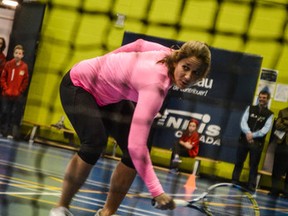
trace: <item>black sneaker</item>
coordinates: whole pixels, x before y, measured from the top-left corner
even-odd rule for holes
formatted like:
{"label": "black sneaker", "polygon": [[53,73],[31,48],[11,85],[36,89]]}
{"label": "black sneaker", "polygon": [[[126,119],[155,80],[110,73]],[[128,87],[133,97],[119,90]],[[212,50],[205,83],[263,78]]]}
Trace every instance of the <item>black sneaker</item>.
{"label": "black sneaker", "polygon": [[179,173],[178,169],[171,169],[170,168],[169,173],[173,174],[178,175]]}
{"label": "black sneaker", "polygon": [[235,185],[241,186],[242,185],[240,181],[236,180],[232,180],[231,183]]}
{"label": "black sneaker", "polygon": [[177,157],[173,159],[172,162],[175,163],[179,163],[177,164],[182,163],[182,161],[179,157]]}
{"label": "black sneaker", "polygon": [[256,192],[256,188],[252,186],[249,186],[246,188],[248,191],[249,192],[252,194],[254,194]]}

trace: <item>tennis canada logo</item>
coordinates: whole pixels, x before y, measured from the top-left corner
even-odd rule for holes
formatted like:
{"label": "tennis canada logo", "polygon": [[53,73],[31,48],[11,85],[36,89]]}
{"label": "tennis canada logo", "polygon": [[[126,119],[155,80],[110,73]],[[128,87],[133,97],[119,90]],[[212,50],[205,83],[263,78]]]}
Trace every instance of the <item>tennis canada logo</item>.
{"label": "tennis canada logo", "polygon": [[157,120],[157,125],[164,127],[176,129],[175,136],[179,138],[180,138],[184,130],[188,127],[189,121],[192,118],[196,119],[200,122],[199,126],[198,131],[200,135],[200,141],[207,144],[212,145],[220,146],[221,145],[221,141],[220,136],[221,128],[219,125],[211,124],[210,125],[211,117],[209,114],[194,113],[182,110],[166,109],[161,117]]}

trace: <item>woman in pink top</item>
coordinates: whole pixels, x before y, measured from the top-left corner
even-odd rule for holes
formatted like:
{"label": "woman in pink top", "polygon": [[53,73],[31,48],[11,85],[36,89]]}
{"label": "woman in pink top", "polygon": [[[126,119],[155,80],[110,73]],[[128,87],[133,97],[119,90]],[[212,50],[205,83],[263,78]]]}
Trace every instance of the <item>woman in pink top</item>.
{"label": "woman in pink top", "polygon": [[175,204],[172,198],[165,193],[155,173],[151,162],[147,140],[152,122],[160,108],[169,89],[173,84],[182,89],[195,83],[206,76],[210,67],[211,55],[208,46],[201,42],[193,41],[187,42],[177,51],[158,44],[140,39],[103,56],[82,61],[74,66],[63,78],[60,88],[60,94],[63,107],[81,142],[80,150],[71,160],[66,170],[61,197],[57,206],[50,211],[50,216],[72,215],[68,208],[72,198],[86,180],[92,167],[97,161],[104,149],[109,135],[115,138],[123,153],[122,159],[117,166],[112,175],[109,193],[103,209],[99,210],[96,215],[111,215],[115,213],[129,189],[137,173],[140,175],[151,194],[155,199],[160,209],[175,209]]}

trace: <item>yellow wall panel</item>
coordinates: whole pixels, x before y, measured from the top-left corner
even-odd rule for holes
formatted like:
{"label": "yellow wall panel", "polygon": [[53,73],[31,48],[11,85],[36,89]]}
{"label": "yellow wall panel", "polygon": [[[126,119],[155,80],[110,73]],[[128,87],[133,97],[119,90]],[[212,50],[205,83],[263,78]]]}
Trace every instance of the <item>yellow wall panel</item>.
{"label": "yellow wall panel", "polygon": [[[176,31],[175,29],[171,29],[171,28],[153,25],[149,25],[151,26],[148,26],[148,28],[146,32],[147,35],[152,35],[158,37],[166,38],[171,39],[176,39],[175,37]],[[165,33],[165,34],[163,33],[164,31]]]}
{"label": "yellow wall panel", "polygon": [[71,0],[73,1],[69,0],[54,0],[50,2],[54,5],[59,5],[63,6],[61,5],[68,7],[76,7],[80,4],[81,0]]}
{"label": "yellow wall panel", "polygon": [[78,18],[78,14],[73,11],[69,10],[65,10],[57,8],[55,8],[49,12],[49,18],[44,20],[47,22],[43,24],[45,30],[43,34],[50,37],[51,36],[56,39],[59,40],[63,41],[67,41],[70,39],[72,30],[73,30],[74,24]]}
{"label": "yellow wall panel", "polygon": [[148,14],[146,13],[148,2],[150,0],[143,0],[139,1],[131,0],[119,0],[115,2],[117,3],[116,4],[113,10],[115,14],[116,13],[122,13],[128,17],[129,18],[136,18],[140,19],[147,16]]}
{"label": "yellow wall panel", "polygon": [[282,78],[283,76],[283,81],[281,82],[284,82],[288,84],[288,46],[285,46],[283,49],[283,51],[280,57],[279,58],[279,64],[277,68],[279,70],[280,74],[279,73],[279,78]]}
{"label": "yellow wall panel", "polygon": [[181,41],[198,40],[199,41],[206,42],[206,44],[209,40],[210,36],[210,34],[206,32],[197,32],[189,30],[183,30],[179,33],[178,38]]}
{"label": "yellow wall panel", "polygon": [[113,0],[85,0],[84,3],[84,9],[90,11],[97,10],[105,12],[108,12],[110,9],[111,3],[112,5]]}
{"label": "yellow wall panel", "polygon": [[171,23],[175,23],[176,20],[177,22],[178,14],[177,12],[179,9],[181,1],[170,0],[154,0],[152,4],[151,10],[149,12],[149,21],[152,22],[158,22]]}
{"label": "yellow wall panel", "polygon": [[76,36],[75,40],[76,44],[85,44],[89,45],[97,44],[101,43],[106,36],[107,32],[106,31],[111,28],[111,25],[115,25],[110,21],[110,19],[105,16],[99,15],[86,15],[88,14],[84,15],[80,18],[79,26],[76,32]]}
{"label": "yellow wall panel", "polygon": [[212,0],[208,1],[198,1],[192,0],[194,1],[187,1],[187,3],[184,9],[181,20],[181,24],[186,26],[190,26],[204,28],[210,28],[213,23],[214,16],[216,7],[217,6],[217,2]]}
{"label": "yellow wall panel", "polygon": [[249,31],[249,35],[252,36],[257,36],[274,37],[278,37],[282,30],[287,14],[286,16],[286,12],[283,8],[265,7],[260,7],[256,9],[252,20],[251,27]]}
{"label": "yellow wall panel", "polygon": [[213,46],[217,47],[221,47],[221,48],[234,51],[239,51],[243,45],[243,43],[242,39],[238,37],[234,37],[222,35],[216,35],[218,36],[214,37]]}
{"label": "yellow wall panel", "polygon": [[272,62],[273,64],[274,57],[275,56],[271,54],[276,52],[278,48],[278,44],[276,43],[268,43],[264,41],[262,42],[254,41],[252,41],[247,44],[245,51],[245,52],[250,53],[252,53],[263,56],[263,60],[262,64],[264,68],[265,67],[271,68]]}
{"label": "yellow wall panel", "polygon": [[239,5],[232,2],[228,2],[226,3],[224,2],[220,10],[219,16],[217,22],[217,30],[221,31],[225,31],[237,33],[243,33],[246,27],[246,23],[248,19],[250,10],[250,8],[248,4]]}
{"label": "yellow wall panel", "polygon": [[[242,51],[263,56],[263,67],[270,68],[274,65],[279,72],[278,83],[287,83],[288,66],[287,62],[288,56],[288,27],[284,30],[286,42],[280,45],[275,39],[280,37],[283,30],[283,24],[286,20],[286,0],[257,1],[251,24],[246,26],[249,12],[249,0],[234,1],[228,0],[219,1],[215,0],[188,0],[181,15],[180,11],[182,0],[114,0],[55,0],[50,2],[53,7],[47,7],[41,34],[41,39],[37,53],[36,62],[32,77],[24,119],[31,119],[36,118],[45,123],[50,124],[58,120],[60,116],[64,114],[60,103],[58,89],[61,78],[67,70],[80,60],[101,55],[120,46],[122,41],[124,31],[128,31],[182,41],[195,40],[203,41],[214,47],[238,51]],[[123,28],[114,27],[117,13],[123,13],[126,17]],[[281,103],[273,102],[273,108],[277,110]],[[247,44],[243,43],[242,37],[247,34]],[[179,31],[175,28],[177,24],[182,27]],[[280,54],[279,59],[275,65],[275,58]],[[214,20],[216,12],[220,15]],[[79,13],[81,5],[83,13]],[[225,34],[230,31],[234,34]],[[215,21],[215,29],[212,28]],[[147,10],[150,6],[151,1],[151,9]],[[166,26],[161,25],[163,22]]]}

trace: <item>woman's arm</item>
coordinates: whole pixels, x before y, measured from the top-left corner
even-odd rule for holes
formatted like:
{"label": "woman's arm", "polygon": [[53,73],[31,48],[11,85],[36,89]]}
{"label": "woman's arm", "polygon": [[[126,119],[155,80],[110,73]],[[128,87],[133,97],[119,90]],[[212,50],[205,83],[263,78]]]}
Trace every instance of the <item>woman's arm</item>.
{"label": "woman's arm", "polygon": [[130,130],[128,145],[128,149],[132,160],[137,172],[145,183],[149,191],[153,197],[159,196],[164,193],[164,191],[154,171],[147,145],[148,135],[154,118],[158,111],[161,107],[163,100],[162,95],[157,87],[153,86],[149,86],[144,89],[140,90],[137,105],[136,105]]}

